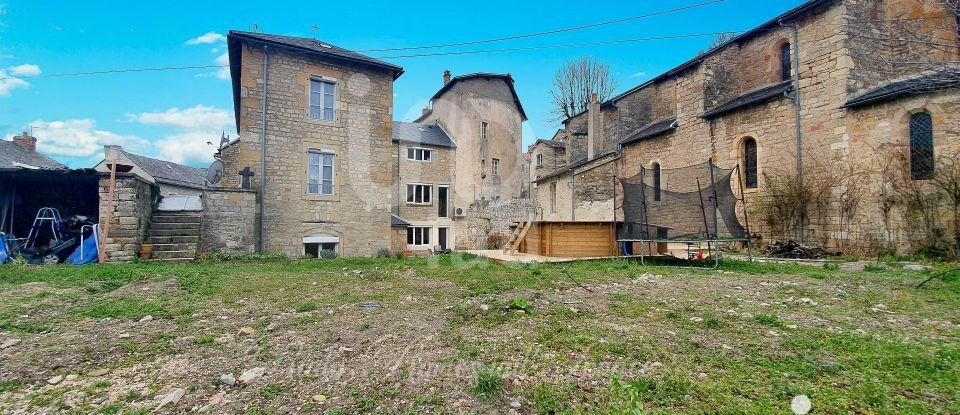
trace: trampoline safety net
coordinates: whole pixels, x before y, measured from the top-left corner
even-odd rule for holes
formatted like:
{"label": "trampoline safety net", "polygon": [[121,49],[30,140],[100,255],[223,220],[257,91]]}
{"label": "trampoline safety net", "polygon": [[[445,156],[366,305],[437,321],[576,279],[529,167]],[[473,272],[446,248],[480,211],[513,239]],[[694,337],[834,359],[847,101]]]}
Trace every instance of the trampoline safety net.
{"label": "trampoline safety net", "polygon": [[[747,233],[737,216],[738,199],[733,188],[742,189],[738,168],[722,169],[709,162],[676,169],[643,169],[637,176],[620,180],[623,191],[623,224],[619,231],[619,241],[694,241],[747,240]],[[658,170],[660,178],[653,177]]]}

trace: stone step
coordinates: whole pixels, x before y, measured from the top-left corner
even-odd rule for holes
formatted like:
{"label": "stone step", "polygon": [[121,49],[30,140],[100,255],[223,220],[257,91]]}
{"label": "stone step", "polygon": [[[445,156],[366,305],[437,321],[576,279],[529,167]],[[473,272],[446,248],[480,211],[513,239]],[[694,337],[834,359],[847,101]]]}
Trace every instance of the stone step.
{"label": "stone step", "polygon": [[160,260],[169,259],[174,259],[193,260],[196,255],[196,251],[153,251],[151,258]]}
{"label": "stone step", "polygon": [[151,261],[155,261],[169,263],[182,263],[191,262],[195,260],[195,258],[165,258],[161,259],[157,258],[151,258],[150,262]]}
{"label": "stone step", "polygon": [[190,243],[195,244],[199,243],[199,236],[160,236],[152,235],[147,238],[147,243],[156,244],[154,245],[165,244],[169,244]]}
{"label": "stone step", "polygon": [[197,248],[197,243],[171,243],[169,244],[153,244],[153,252],[155,253],[159,252],[176,251],[187,251],[196,252]]}
{"label": "stone step", "polygon": [[195,229],[199,230],[200,226],[199,223],[153,223],[149,226],[151,231],[156,230],[191,230]]}
{"label": "stone step", "polygon": [[156,215],[151,218],[151,223],[192,223],[197,224],[201,223],[201,216],[175,215]]}
{"label": "stone step", "polygon": [[149,233],[150,237],[200,237],[200,231],[199,227],[194,229],[151,229]]}

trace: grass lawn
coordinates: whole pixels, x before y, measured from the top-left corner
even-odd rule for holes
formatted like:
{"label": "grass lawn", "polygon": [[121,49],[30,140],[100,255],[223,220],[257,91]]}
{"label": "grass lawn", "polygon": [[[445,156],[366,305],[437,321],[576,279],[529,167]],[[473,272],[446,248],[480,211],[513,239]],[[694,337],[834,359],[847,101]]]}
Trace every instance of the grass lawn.
{"label": "grass lawn", "polygon": [[428,259],[346,259],[311,261],[207,262],[173,265],[154,263],[77,267],[0,266],[0,401],[0,413],[150,413],[162,398],[181,388],[184,396],[162,407],[160,412],[248,413],[329,413],[750,414],[791,413],[790,402],[797,394],[810,396],[815,414],[905,414],[960,413],[960,281],[935,281],[920,289],[913,288],[930,273],[871,268],[865,273],[805,266],[726,263],[717,271],[644,266],[622,260],[510,267],[457,255]]}

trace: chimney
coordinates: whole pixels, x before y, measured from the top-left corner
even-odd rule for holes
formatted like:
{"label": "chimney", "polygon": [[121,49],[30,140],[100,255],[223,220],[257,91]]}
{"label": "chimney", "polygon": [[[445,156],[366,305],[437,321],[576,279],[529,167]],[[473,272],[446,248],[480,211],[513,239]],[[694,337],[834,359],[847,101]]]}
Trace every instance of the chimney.
{"label": "chimney", "polygon": [[23,148],[31,152],[36,152],[36,144],[37,140],[35,137],[31,137],[27,132],[23,132],[21,136],[16,136],[13,138],[13,142]]}
{"label": "chimney", "polygon": [[587,160],[593,160],[596,154],[596,147],[598,146],[601,139],[602,130],[602,118],[600,112],[600,104],[597,99],[597,94],[593,93],[591,96],[591,101],[588,107],[587,152]]}
{"label": "chimney", "polygon": [[451,78],[451,74],[449,70],[445,70],[443,77],[443,85],[445,86],[450,82]]}
{"label": "chimney", "polygon": [[422,116],[425,115],[426,115],[431,112],[431,109],[429,108],[424,107],[422,110]]}

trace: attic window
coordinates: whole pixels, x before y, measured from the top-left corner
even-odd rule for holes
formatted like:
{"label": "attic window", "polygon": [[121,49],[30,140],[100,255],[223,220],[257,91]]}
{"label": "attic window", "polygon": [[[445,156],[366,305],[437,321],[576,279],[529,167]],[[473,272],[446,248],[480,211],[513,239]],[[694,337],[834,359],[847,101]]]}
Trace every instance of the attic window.
{"label": "attic window", "polygon": [[331,48],[331,46],[320,42],[317,42],[317,43],[320,47],[327,48]]}

